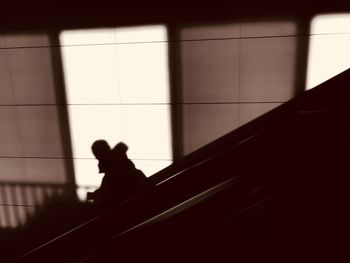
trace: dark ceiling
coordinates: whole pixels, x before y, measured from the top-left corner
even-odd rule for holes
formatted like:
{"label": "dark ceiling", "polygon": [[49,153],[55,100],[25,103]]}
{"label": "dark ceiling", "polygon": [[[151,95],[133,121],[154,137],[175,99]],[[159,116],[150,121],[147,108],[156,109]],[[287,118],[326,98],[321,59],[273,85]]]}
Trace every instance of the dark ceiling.
{"label": "dark ceiling", "polygon": [[179,0],[175,1],[157,0],[130,1],[96,0],[53,0],[49,1],[45,0],[33,0],[29,2],[18,0],[13,0],[1,5],[0,27],[2,30],[19,29],[55,29],[75,27],[84,27],[129,24],[156,23],[172,23],[196,21],[214,21],[277,16],[288,16],[309,17],[317,13],[334,12],[343,12],[350,11],[350,1],[346,2],[332,0],[327,2],[311,0],[300,1],[254,0],[213,0],[209,1]]}

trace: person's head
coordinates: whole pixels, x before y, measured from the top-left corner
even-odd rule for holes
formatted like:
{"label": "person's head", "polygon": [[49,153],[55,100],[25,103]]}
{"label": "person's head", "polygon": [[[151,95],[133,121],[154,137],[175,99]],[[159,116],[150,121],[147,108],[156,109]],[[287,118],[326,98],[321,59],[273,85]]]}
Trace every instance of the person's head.
{"label": "person's head", "polygon": [[128,150],[128,146],[124,143],[123,142],[119,142],[114,148],[114,150],[120,153],[126,154],[127,150]]}
{"label": "person's head", "polygon": [[113,156],[119,160],[122,160],[127,159],[127,155],[126,153],[128,149],[128,146],[124,143],[123,142],[119,142],[112,150],[113,154]]}
{"label": "person's head", "polygon": [[92,151],[96,158],[97,159],[101,159],[109,154],[111,150],[109,144],[104,140],[96,140],[92,145]]}

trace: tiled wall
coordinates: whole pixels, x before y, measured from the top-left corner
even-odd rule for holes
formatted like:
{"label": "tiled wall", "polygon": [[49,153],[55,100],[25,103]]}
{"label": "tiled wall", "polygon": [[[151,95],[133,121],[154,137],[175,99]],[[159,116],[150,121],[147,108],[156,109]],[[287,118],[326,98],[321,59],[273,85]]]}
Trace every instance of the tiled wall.
{"label": "tiled wall", "polygon": [[292,98],[295,94],[296,78],[297,43],[299,38],[304,36],[298,36],[298,28],[296,23],[292,21],[272,21],[268,22],[249,22],[207,25],[185,25],[180,27],[177,38],[178,42],[175,51],[179,53],[177,61],[176,71],[177,87],[182,91],[177,93],[176,101],[180,104],[182,115],[180,120],[182,128],[183,154],[187,154],[242,125]]}
{"label": "tiled wall", "polygon": [[34,207],[43,203],[43,196],[51,195],[60,184],[60,194],[67,182],[72,182],[69,155],[69,142],[65,136],[65,132],[60,120],[64,120],[64,111],[62,111],[63,96],[57,80],[59,76],[55,70],[57,48],[53,47],[52,38],[48,33],[6,33],[0,34],[0,178],[0,214],[2,214],[0,226],[15,226],[24,222],[25,215],[33,211]]}

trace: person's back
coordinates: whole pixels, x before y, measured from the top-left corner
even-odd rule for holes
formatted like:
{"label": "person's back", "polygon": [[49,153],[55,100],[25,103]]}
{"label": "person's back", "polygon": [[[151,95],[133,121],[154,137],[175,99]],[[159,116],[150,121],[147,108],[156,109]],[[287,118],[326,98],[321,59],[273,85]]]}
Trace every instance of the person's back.
{"label": "person's back", "polygon": [[128,159],[126,152],[129,148],[123,143],[119,143],[112,149],[110,149],[108,144],[104,141],[96,141],[93,145],[92,149],[94,154],[99,161],[99,172],[104,174],[100,188],[93,193],[92,199],[94,199],[99,207],[106,208],[121,202],[147,189],[148,185],[147,179],[143,172],[137,169],[131,160]]}
{"label": "person's back", "polygon": [[126,153],[129,148],[123,143],[118,143],[112,150],[112,159],[115,161],[113,165],[113,169],[116,169],[112,172],[118,177],[118,182],[119,180],[122,185],[126,187],[122,190],[126,196],[130,196],[146,189],[148,185],[147,179],[143,172],[135,167],[134,163],[128,158]]}

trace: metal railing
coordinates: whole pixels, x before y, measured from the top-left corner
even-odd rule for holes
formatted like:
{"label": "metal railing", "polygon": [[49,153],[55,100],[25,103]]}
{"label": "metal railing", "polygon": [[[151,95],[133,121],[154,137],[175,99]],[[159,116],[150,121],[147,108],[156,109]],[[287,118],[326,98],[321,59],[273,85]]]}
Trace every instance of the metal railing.
{"label": "metal railing", "polygon": [[[16,182],[0,182],[0,228],[8,228],[6,227],[14,228],[25,224],[29,217],[35,214],[38,208],[48,205],[53,198],[60,198],[73,188],[71,186],[64,183],[38,183]],[[77,195],[81,197],[88,191],[94,190],[97,187],[89,186],[76,186]]]}

